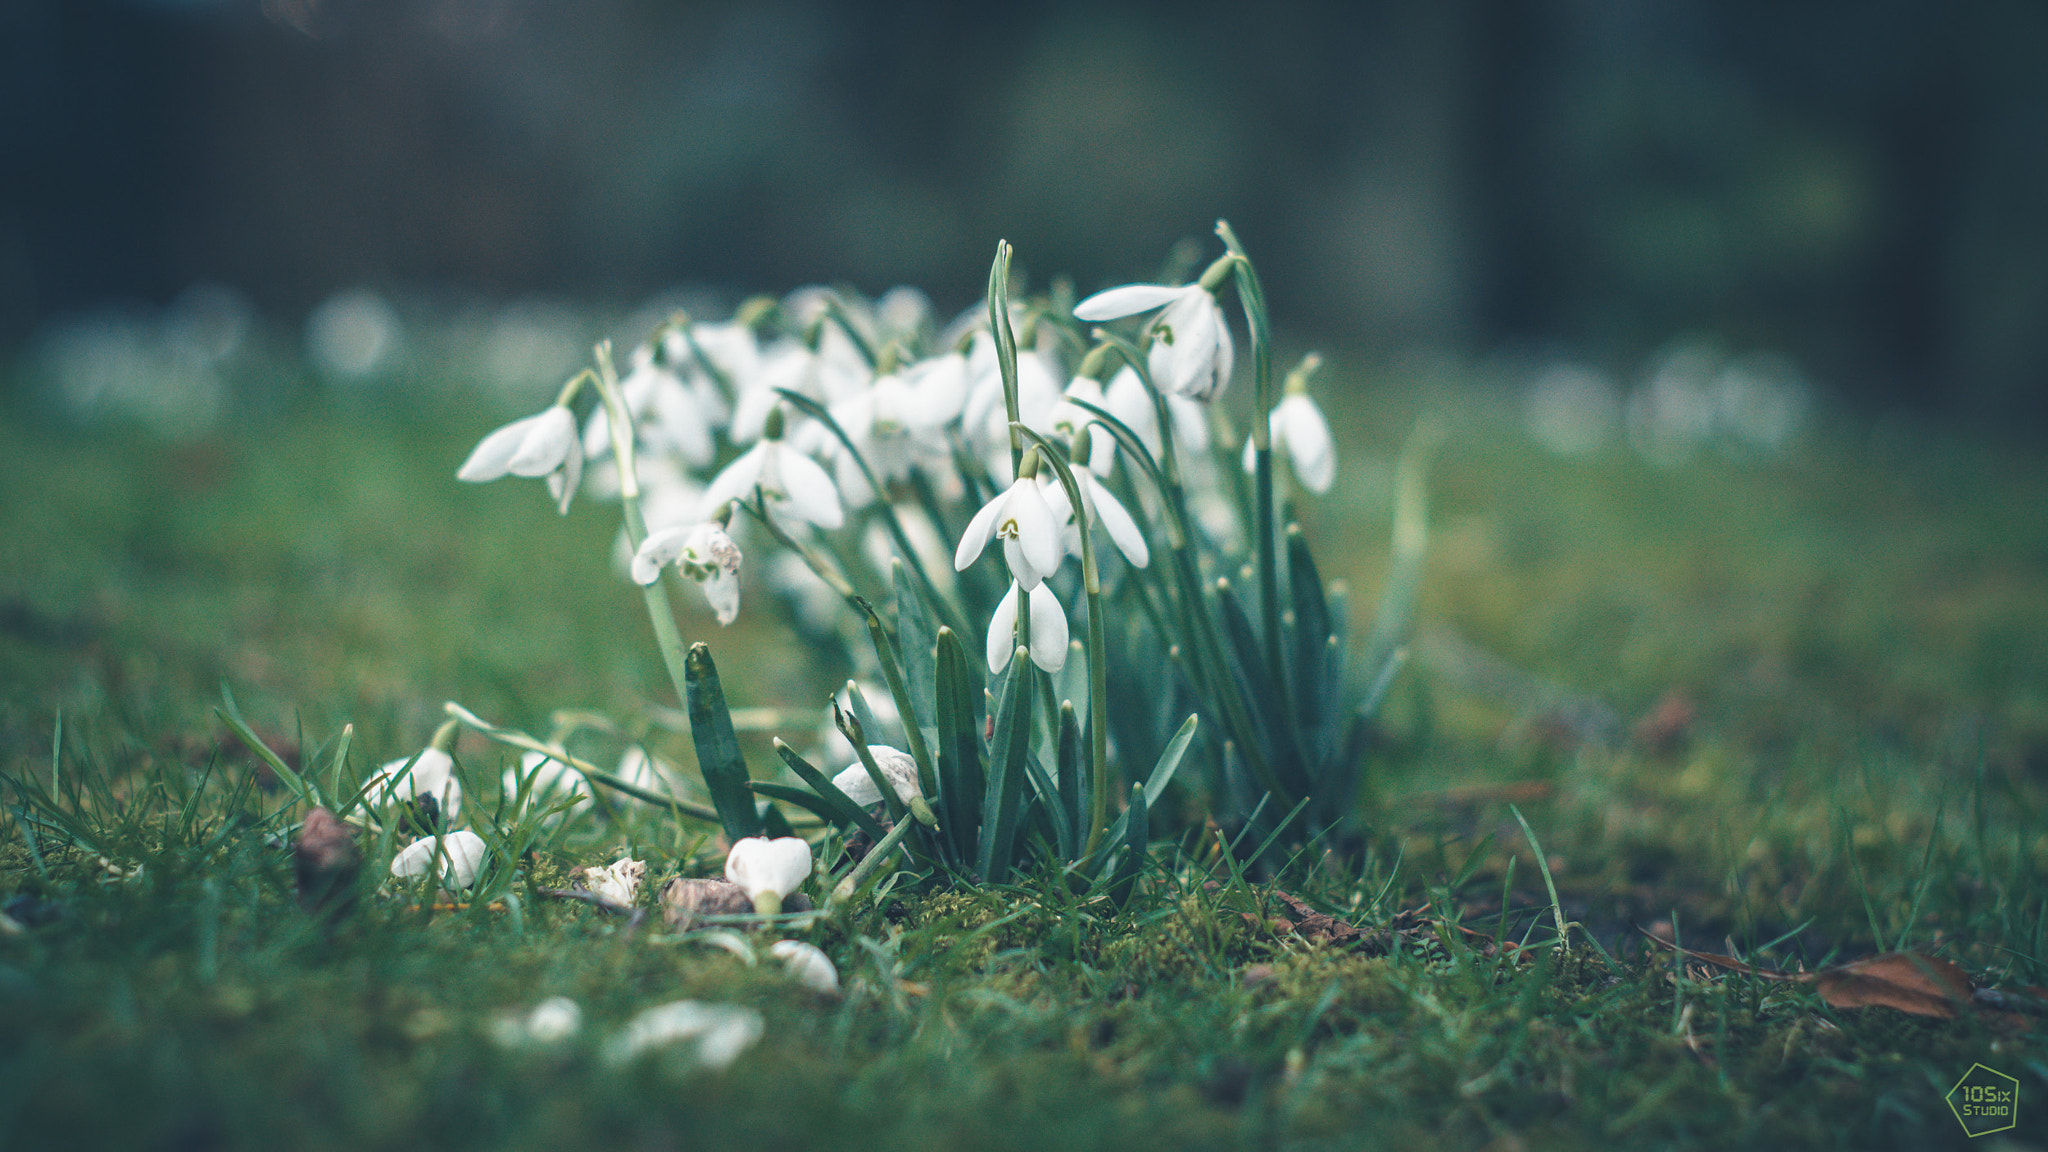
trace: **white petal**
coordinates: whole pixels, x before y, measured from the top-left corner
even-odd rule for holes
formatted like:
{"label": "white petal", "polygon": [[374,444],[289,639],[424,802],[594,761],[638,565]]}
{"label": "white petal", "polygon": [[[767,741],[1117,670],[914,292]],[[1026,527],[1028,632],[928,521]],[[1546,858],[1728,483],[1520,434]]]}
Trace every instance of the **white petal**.
{"label": "white petal", "polygon": [[1019,586],[1014,582],[996,608],[991,618],[986,641],[985,654],[990,673],[997,674],[1009,663],[1016,644],[1015,634],[1019,609]]}
{"label": "white petal", "polygon": [[673,527],[658,531],[648,536],[636,551],[631,562],[631,577],[637,584],[652,585],[659,577],[662,569],[679,558],[695,529]]}
{"label": "white petal", "polygon": [[485,482],[497,479],[507,474],[510,461],[519,450],[534,422],[539,419],[539,414],[518,420],[496,429],[481,440],[457,472],[457,479],[471,482]]}
{"label": "white petal", "polygon": [[839,990],[839,980],[836,969],[822,950],[806,942],[788,939],[784,939],[770,946],[768,954],[780,960],[797,980],[816,991],[827,994],[836,994]]}
{"label": "white petal", "polygon": [[983,506],[970,521],[956,549],[954,561],[956,571],[963,571],[979,557],[984,550],[1002,512],[1007,496],[1006,492],[999,494]]}
{"label": "white petal", "polygon": [[730,625],[737,618],[740,602],[740,584],[737,576],[722,569],[701,583],[708,604],[713,610],[719,623],[723,626]]}
{"label": "white petal", "polygon": [[442,879],[458,889],[470,887],[476,880],[487,854],[486,844],[475,832],[459,830],[438,838],[424,838],[410,845],[393,860],[390,871],[393,876],[407,878],[423,875],[436,864],[437,858],[443,871]]}
{"label": "white petal", "polygon": [[580,444],[572,438],[562,467],[548,474],[546,479],[551,494],[557,505],[559,514],[567,515],[572,500],[581,482],[583,467],[583,457]]}
{"label": "white petal", "polygon": [[572,413],[565,406],[553,405],[535,417],[526,435],[505,467],[511,475],[535,478],[544,476],[562,466],[572,448],[581,448]]}
{"label": "white petal", "polygon": [[844,513],[836,487],[824,469],[808,457],[789,449],[783,449],[779,458],[784,492],[792,512],[805,521],[827,530],[839,528],[844,522]]}
{"label": "white petal", "polygon": [[830,783],[855,804],[864,807],[882,802],[882,795],[862,764],[856,762],[834,776]]}
{"label": "white petal", "polygon": [[1033,662],[1048,673],[1058,672],[1064,665],[1068,653],[1069,629],[1065,612],[1047,584],[1041,584],[1031,591],[1030,651]]}
{"label": "white petal", "polygon": [[1320,410],[1308,395],[1298,394],[1284,398],[1274,413],[1275,437],[1283,439],[1297,476],[1310,491],[1320,494],[1328,492],[1335,479],[1336,457],[1332,433]]}
{"label": "white petal", "polygon": [[1075,318],[1089,323],[1104,322],[1149,311],[1171,303],[1182,294],[1183,288],[1149,284],[1131,284],[1099,292],[1080,302],[1074,309]]}
{"label": "white petal", "polygon": [[1143,568],[1149,563],[1149,550],[1143,535],[1134,520],[1112,493],[1091,481],[1084,481],[1092,485],[1089,495],[1089,500],[1096,517],[1117,547],[1134,567]]}
{"label": "white petal", "polygon": [[712,481],[706,489],[703,497],[705,514],[708,518],[732,500],[751,500],[771,444],[765,441],[757,444],[725,467]]}
{"label": "white petal", "polygon": [[1020,482],[1012,486],[1010,498],[1006,504],[1006,518],[1016,521],[1016,546],[1031,571],[1018,571],[1014,555],[1006,548],[1006,559],[1010,559],[1013,572],[1028,588],[1056,571],[1062,558],[1059,528],[1036,482]]}

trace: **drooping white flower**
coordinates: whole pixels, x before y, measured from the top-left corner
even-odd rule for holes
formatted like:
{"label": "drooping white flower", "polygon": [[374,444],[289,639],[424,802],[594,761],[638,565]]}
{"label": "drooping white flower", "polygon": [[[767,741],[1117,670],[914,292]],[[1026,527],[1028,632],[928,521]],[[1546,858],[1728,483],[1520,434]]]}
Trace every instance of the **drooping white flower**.
{"label": "drooping white flower", "polygon": [[484,437],[458,470],[457,479],[470,482],[487,482],[508,475],[545,478],[561,512],[565,514],[582,475],[583,453],[572,414],[566,406],[558,403],[537,414],[503,426]]}
{"label": "drooping white flower", "polygon": [[1005,561],[1015,579],[1030,590],[1055,571],[1062,557],[1058,526],[1035,477],[1021,478],[982,507],[970,521],[955,551],[955,571],[964,571],[982,553],[992,538],[1001,538]]}
{"label": "drooping white flower", "polygon": [[523,752],[518,768],[507,768],[503,775],[502,784],[505,797],[509,799],[517,795],[522,781],[528,781],[528,805],[545,808],[573,798],[572,812],[587,810],[593,803],[590,784],[580,772],[548,754],[536,751]]}
{"label": "drooping white flower", "polygon": [[729,852],[725,867],[726,878],[741,887],[754,902],[757,911],[769,914],[779,911],[782,902],[808,878],[813,867],[810,844],[798,837],[746,837],[735,842]]}
{"label": "drooping white flower", "polygon": [[722,625],[730,625],[738,614],[740,591],[738,575],[742,560],[740,550],[720,524],[707,522],[684,528],[674,527],[650,533],[631,560],[631,578],[642,586],[656,582],[663,567],[674,563],[684,575],[699,584]]}
{"label": "drooping white flower", "polygon": [[[1032,662],[1048,673],[1058,673],[1066,661],[1070,634],[1065,612],[1048,585],[1041,583],[1030,589],[1030,635],[1026,644]],[[1008,665],[1014,649],[1019,611],[1019,585],[1015,581],[992,615],[986,643],[986,656],[991,675]]]}
{"label": "drooping white flower", "polygon": [[784,938],[769,947],[769,954],[780,960],[799,982],[823,994],[831,995],[839,993],[840,983],[836,968],[822,950],[806,942]]}
{"label": "drooping white flower", "polygon": [[451,821],[459,815],[462,796],[460,782],[455,776],[452,757],[447,751],[430,746],[414,757],[400,758],[384,763],[366,782],[365,796],[371,803],[380,805],[394,801],[417,800],[422,797],[433,797],[443,817]]}
{"label": "drooping white flower", "polygon": [[[906,753],[888,745],[870,744],[868,750],[899,799],[905,804],[922,795],[916,761]],[[863,764],[857,760],[832,778],[832,784],[856,804],[865,807],[883,802],[882,797]]]}
{"label": "drooping white flower", "polygon": [[[1144,568],[1149,562],[1149,550],[1144,537],[1134,519],[1121,503],[1097,478],[1092,468],[1072,468],[1072,473],[1080,490],[1088,523],[1101,525],[1112,541],[1133,567]],[[1078,557],[1081,553],[1080,536],[1080,518],[1074,516],[1067,490],[1055,475],[1045,482],[1044,495],[1055,521],[1063,525],[1062,540],[1065,551]],[[1097,445],[1110,442],[1107,434],[1098,433],[1102,438]],[[1092,448],[1091,455],[1102,455],[1103,448]]]}
{"label": "drooping white flower", "polygon": [[[1272,411],[1269,422],[1270,438],[1273,451],[1286,451],[1296,476],[1306,488],[1319,495],[1328,492],[1335,480],[1336,456],[1333,436],[1326,420],[1313,399],[1304,391],[1290,391]],[[1242,462],[1247,473],[1255,467],[1255,445],[1248,437]]]}
{"label": "drooping white flower", "polygon": [[761,1037],[765,1027],[761,1014],[750,1008],[685,1000],[649,1008],[636,1015],[605,1048],[606,1061],[614,1065],[625,1064],[653,1050],[684,1042],[694,1043],[694,1059],[697,1064],[715,1070],[724,1068]]}
{"label": "drooping white flower", "polygon": [[1161,309],[1146,329],[1153,340],[1148,356],[1148,366],[1156,386],[1167,392],[1206,401],[1214,399],[1228,384],[1234,367],[1234,345],[1228,323],[1214,295],[1198,283],[1174,287],[1146,284],[1126,285],[1095,294],[1075,306],[1075,318],[1094,324]]}
{"label": "drooping white flower", "polygon": [[423,838],[409,845],[393,859],[390,870],[393,877],[412,878],[426,874],[438,864],[443,884],[452,890],[466,889],[473,885],[488,854],[486,842],[474,832],[464,829],[438,837]]}
{"label": "drooping white flower", "polygon": [[766,500],[768,515],[785,525],[792,520],[809,523],[824,529],[836,529],[844,523],[844,512],[834,481],[822,467],[778,438],[764,438],[722,470],[705,490],[704,506],[713,516],[732,500],[751,501],[757,493]]}

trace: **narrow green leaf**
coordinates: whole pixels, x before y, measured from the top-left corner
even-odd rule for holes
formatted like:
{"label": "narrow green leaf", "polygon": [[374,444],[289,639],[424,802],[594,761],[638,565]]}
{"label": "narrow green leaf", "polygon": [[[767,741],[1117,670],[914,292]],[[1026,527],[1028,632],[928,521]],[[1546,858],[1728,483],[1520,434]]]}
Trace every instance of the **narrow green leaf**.
{"label": "narrow green leaf", "polygon": [[828,825],[835,826],[845,823],[845,819],[830,802],[815,793],[787,785],[761,781],[749,781],[749,789],[755,793],[798,806],[817,816]]}
{"label": "narrow green leaf", "polygon": [[[816,796],[831,809],[831,814],[821,813],[831,824],[853,824],[878,841],[885,833],[880,824],[864,809],[833,784],[830,779],[780,739],[775,739],[773,748],[795,774],[812,789]],[[764,787],[756,782],[753,786],[756,791],[762,791]]]}
{"label": "narrow green leaf", "polygon": [[1163,751],[1143,786],[1143,793],[1147,806],[1155,806],[1174,776],[1197,731],[1198,715],[1190,714]]}
{"label": "narrow green leaf", "polygon": [[686,706],[700,771],[728,839],[736,840],[761,834],[761,821],[749,787],[749,773],[740,751],[720,681],[707,644],[692,644],[685,659]]}
{"label": "narrow green leaf", "polygon": [[1145,787],[1134,784],[1123,822],[1123,851],[1109,888],[1110,899],[1117,908],[1128,906],[1148,852],[1150,830]]}
{"label": "narrow green leaf", "polygon": [[1023,762],[1028,754],[1032,710],[1031,674],[1035,669],[1021,645],[1013,653],[994,719],[994,732],[989,748],[989,773],[984,792],[978,861],[980,878],[985,884],[1007,880],[1013,856],[1026,782]]}
{"label": "narrow green leaf", "polygon": [[978,844],[984,781],[982,761],[982,690],[977,670],[969,660],[955,633],[942,625],[936,635],[937,728],[939,733],[937,761],[940,817],[955,859],[963,864],[974,861]]}
{"label": "narrow green leaf", "polygon": [[299,799],[309,807],[319,805],[320,799],[316,791],[295,771],[267,746],[240,715],[230,695],[225,708],[216,708],[214,713],[224,721],[252,753],[258,756]]}
{"label": "narrow green leaf", "polygon": [[910,579],[902,559],[898,556],[892,564],[892,575],[895,591],[898,644],[901,650],[902,668],[916,724],[926,730],[927,741],[935,738],[932,734],[936,729],[935,634],[931,619],[916,583]]}
{"label": "narrow green leaf", "polygon": [[[1047,802],[1057,805],[1064,819],[1064,826],[1075,830],[1081,826],[1085,788],[1081,776],[1083,762],[1077,713],[1070,699],[1061,703],[1058,718],[1058,728],[1055,740],[1055,767],[1057,775],[1057,800]],[[1075,846],[1063,841],[1060,846],[1064,858],[1071,860],[1075,854]]]}

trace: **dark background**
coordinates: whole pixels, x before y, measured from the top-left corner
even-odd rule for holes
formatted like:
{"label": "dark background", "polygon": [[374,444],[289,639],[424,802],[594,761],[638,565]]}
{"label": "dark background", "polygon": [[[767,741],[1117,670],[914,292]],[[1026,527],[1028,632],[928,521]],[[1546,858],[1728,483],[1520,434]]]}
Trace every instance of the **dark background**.
{"label": "dark background", "polygon": [[1556,349],[1624,373],[1680,331],[1792,354],[1823,387],[1867,402],[2042,424],[2048,384],[2048,6],[2032,0],[1933,5],[1889,0],[1469,0],[1360,4],[1100,3],[1047,6],[522,0],[7,0],[0,11],[0,349],[20,346],[50,321],[116,302],[160,305],[197,280],[233,285],[284,326],[339,287],[431,287],[505,299],[536,292],[629,303],[675,283],[778,292],[807,281],[921,285],[947,310],[973,301],[997,237],[1012,239],[1029,273],[1070,272],[1083,288],[1150,275],[1172,244],[1228,216],[1261,264],[1278,314],[1292,331],[1395,348]]}

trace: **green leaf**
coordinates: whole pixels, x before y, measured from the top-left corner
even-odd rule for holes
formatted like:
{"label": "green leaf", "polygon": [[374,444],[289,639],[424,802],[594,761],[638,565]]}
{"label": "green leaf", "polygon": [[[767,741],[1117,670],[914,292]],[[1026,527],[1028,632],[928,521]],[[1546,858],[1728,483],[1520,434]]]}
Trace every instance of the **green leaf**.
{"label": "green leaf", "polygon": [[1191,713],[1163,751],[1143,786],[1143,795],[1147,805],[1155,805],[1173,778],[1197,732],[1198,716]]}
{"label": "green leaf", "polygon": [[931,734],[936,731],[935,632],[918,586],[908,577],[904,563],[899,556],[891,566],[895,590],[898,644],[901,651],[904,678],[917,725],[926,730],[927,741],[934,738]]}
{"label": "green leaf", "polygon": [[[1070,700],[1061,703],[1055,740],[1057,784],[1057,800],[1048,799],[1048,804],[1057,807],[1063,818],[1062,825],[1069,829],[1077,829],[1081,826],[1084,789],[1081,774],[1082,757],[1079,726],[1076,710]],[[1066,859],[1073,860],[1078,846],[1062,840],[1060,846],[1062,854]]]}
{"label": "green leaf", "polygon": [[937,759],[940,817],[955,859],[963,863],[974,861],[979,840],[980,815],[984,786],[981,735],[983,726],[982,691],[978,669],[971,663],[955,633],[942,625],[936,636],[937,725],[939,734]]}
{"label": "green leaf", "polygon": [[686,706],[700,771],[727,837],[732,840],[761,835],[761,821],[749,786],[749,773],[740,751],[720,681],[707,644],[692,644],[685,659]]}
{"label": "green leaf", "polygon": [[989,747],[990,766],[982,808],[982,828],[978,854],[979,876],[984,884],[1006,881],[1011,865],[1022,810],[1026,777],[1024,761],[1028,755],[1033,711],[1029,681],[1035,668],[1021,646],[1014,651],[1003,685],[994,722],[994,735]]}
{"label": "green leaf", "polygon": [[[830,808],[830,812],[822,812],[808,804],[804,805],[836,825],[853,824],[878,842],[885,833],[880,824],[864,809],[833,784],[830,779],[778,738],[774,743],[775,751],[797,776],[812,789],[816,797]],[[764,791],[764,785],[753,783],[754,791]],[[780,798],[788,799],[779,793],[767,792]]]}
{"label": "green leaf", "polygon": [[1134,784],[1128,807],[1123,819],[1124,849],[1109,887],[1110,900],[1120,909],[1128,905],[1148,852],[1150,832],[1146,788]]}

